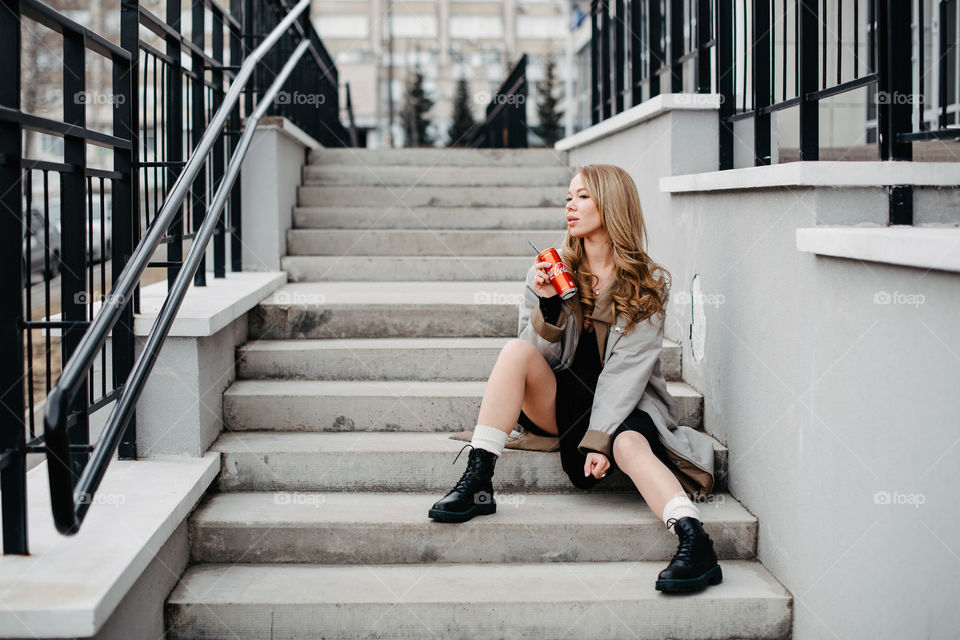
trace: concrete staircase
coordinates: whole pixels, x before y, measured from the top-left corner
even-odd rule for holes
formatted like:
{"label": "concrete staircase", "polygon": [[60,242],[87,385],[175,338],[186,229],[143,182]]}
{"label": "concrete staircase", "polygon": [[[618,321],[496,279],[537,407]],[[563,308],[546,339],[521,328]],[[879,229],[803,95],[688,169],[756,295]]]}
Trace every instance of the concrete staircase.
{"label": "concrete staircase", "polygon": [[[676,551],[676,541],[623,476],[612,477],[602,492],[577,491],[562,472],[557,454],[506,449],[495,470],[497,513],[460,524],[434,523],[426,510],[460,478],[467,456],[451,464],[465,442],[448,439],[448,432],[473,428],[486,380],[502,345],[516,333],[523,276],[534,258],[527,239],[542,247],[557,246],[564,233],[563,198],[572,172],[549,150],[421,150],[326,150],[310,156],[284,263],[291,281],[250,314],[250,341],[238,353],[238,381],[223,394],[226,429],[213,448],[223,455],[217,493],[210,495],[190,518],[192,564],[168,599],[166,613],[170,638],[787,638],[792,626],[792,597],[755,558],[759,522],[725,491],[727,448],[714,444],[721,490],[700,508],[722,562],[724,582],[699,594],[675,597],[654,590],[655,577]],[[680,346],[666,341],[661,361],[685,423],[702,429],[703,397],[681,381]]]}

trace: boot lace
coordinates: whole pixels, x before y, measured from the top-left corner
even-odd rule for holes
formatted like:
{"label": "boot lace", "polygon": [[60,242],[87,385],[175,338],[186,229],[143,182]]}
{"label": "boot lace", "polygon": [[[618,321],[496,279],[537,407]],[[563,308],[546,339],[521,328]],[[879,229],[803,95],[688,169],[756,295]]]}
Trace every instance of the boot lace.
{"label": "boot lace", "polygon": [[[467,466],[461,477],[455,485],[454,491],[464,492],[479,476],[479,472],[480,460],[479,456],[468,457]],[[465,448],[471,447],[472,451],[477,450],[469,443],[462,447],[453,463],[454,465]]]}
{"label": "boot lace", "polygon": [[669,518],[666,523],[668,528],[673,525],[679,539],[678,549],[674,557],[673,561],[682,561],[693,565],[693,536],[689,535],[685,529],[674,526],[678,520],[675,518]]}

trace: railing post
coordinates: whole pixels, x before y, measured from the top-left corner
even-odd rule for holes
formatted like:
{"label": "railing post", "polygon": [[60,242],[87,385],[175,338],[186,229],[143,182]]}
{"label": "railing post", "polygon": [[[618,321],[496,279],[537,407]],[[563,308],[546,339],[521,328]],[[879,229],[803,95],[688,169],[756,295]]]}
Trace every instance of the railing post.
{"label": "railing post", "polygon": [[[192,69],[197,76],[191,83],[191,147],[197,147],[207,126],[207,115],[205,95],[205,62],[202,53],[194,52],[192,56]],[[205,160],[201,173],[192,185],[192,204],[191,204],[193,228],[194,233],[198,232],[206,215],[207,185],[208,174],[207,169],[209,160]],[[191,40],[198,47],[200,52],[204,52],[205,36],[206,6],[204,2],[194,2],[192,6]],[[200,259],[200,265],[194,276],[194,286],[206,286],[206,257]]]}
{"label": "railing post", "polygon": [[[113,250],[111,273],[113,283],[118,280],[133,251],[135,234],[133,229],[139,226],[140,181],[139,176],[139,80],[140,76],[139,57],[139,0],[121,0],[121,46],[132,54],[128,70],[114,62],[113,67],[113,84],[116,97],[113,116],[114,135],[121,138],[130,137],[132,150],[114,149],[114,168],[124,176],[114,183],[112,226]],[[135,358],[135,340],[133,332],[133,299],[127,303],[112,333],[113,387],[117,387],[129,377]],[[119,459],[136,460],[136,415],[134,412],[122,436],[118,449]]]}
{"label": "railing post", "polygon": [[[166,160],[171,163],[179,163],[184,160],[183,147],[183,96],[182,85],[183,79],[181,59],[181,44],[176,38],[166,36],[166,53],[172,62],[166,66],[167,88],[165,93],[167,121],[166,125],[167,139]],[[171,222],[167,247],[167,260],[170,264],[167,269],[167,279],[168,289],[172,286],[180,270],[180,263],[183,257],[182,239],[184,206],[182,204]],[[179,34],[181,30],[181,0],[167,0],[166,23]],[[181,171],[180,164],[171,164],[166,167],[169,185],[174,184]]]}
{"label": "railing post", "polygon": [[[81,323],[87,320],[87,298],[95,292],[86,290],[85,278],[88,266],[88,252],[92,257],[92,247],[87,247],[86,146],[84,138],[79,136],[63,135],[64,163],[73,166],[73,171],[61,176],[61,237],[67,239],[61,246],[61,320],[70,323]],[[83,35],[64,29],[63,37],[63,122],[81,128],[85,127],[85,70],[86,51]],[[88,392],[86,378],[71,405],[71,410],[76,416],[76,422],[68,431],[70,445],[89,445]],[[64,366],[74,353],[85,331],[82,325],[74,325],[63,328],[61,341],[62,361]],[[88,452],[76,448],[70,451],[69,464],[75,479],[79,478],[88,458]]]}
{"label": "railing post", "polygon": [[644,0],[629,0],[630,25],[629,36],[630,45],[628,51],[630,74],[631,105],[639,105],[642,101],[642,83],[643,79],[642,52],[645,44],[641,37],[642,22],[641,15]]}
{"label": "railing post", "polygon": [[591,51],[591,80],[590,84],[591,106],[590,110],[591,116],[591,124],[597,124],[601,119],[601,107],[600,84],[602,80],[600,73],[600,26],[599,13],[601,5],[601,0],[591,0],[591,39],[590,43]]}
{"label": "railing post", "polygon": [[[878,122],[879,154],[881,160],[902,161],[912,161],[912,143],[898,139],[901,133],[910,133],[912,129],[913,88],[912,83],[912,3],[899,0],[879,0],[878,33],[878,98],[877,102]],[[889,224],[894,225],[913,225],[913,190],[911,185],[896,185],[890,187],[889,200]]]}
{"label": "railing post", "polygon": [[[5,300],[0,310],[0,402],[4,410],[0,422],[0,514],[2,518],[3,554],[28,554],[26,499],[25,405],[23,333],[20,325],[23,315],[23,275],[29,287],[29,270],[24,274],[22,205],[20,184],[21,178],[22,132],[18,122],[2,121],[0,125],[0,261],[4,276],[0,281],[0,299]],[[0,0],[0,60],[6,61],[0,72],[0,106],[12,109],[20,108],[21,60],[21,12],[19,0]]]}
{"label": "railing post", "polygon": [[707,44],[711,39],[710,21],[711,13],[710,0],[696,0],[696,15],[697,35],[696,44],[697,48],[696,83],[696,93],[709,93],[711,89],[711,51]]}
{"label": "railing post", "polygon": [[717,52],[717,89],[720,100],[719,110],[718,147],[719,153],[718,170],[732,169],[734,165],[734,145],[733,124],[729,119],[734,113],[734,84],[735,74],[733,48],[732,5],[727,2],[717,2],[716,44]]}
{"label": "railing post", "polygon": [[612,116],[611,90],[610,47],[610,30],[609,0],[599,0],[600,20],[600,75],[602,79],[600,87],[601,91],[602,119],[606,119]]}
{"label": "railing post", "polygon": [[754,119],[754,166],[769,165],[771,161],[771,114],[762,110],[770,106],[770,69],[771,65],[770,28],[770,0],[753,0],[753,22],[752,75]]}
{"label": "railing post", "polygon": [[819,87],[818,62],[819,29],[818,8],[819,0],[798,0],[798,56],[799,138],[799,160],[804,161],[818,161],[819,143],[819,101],[807,99],[807,94],[816,91]]}
{"label": "railing post", "polygon": [[[225,253],[224,222],[226,211],[219,214],[213,241],[213,270],[215,278],[225,278]],[[217,65],[225,65],[223,34],[224,21],[217,12],[211,16],[213,25],[212,32],[212,53]],[[225,165],[224,161],[225,143],[227,138],[222,133],[213,150],[213,181],[212,188],[216,190],[224,176]],[[215,113],[223,103],[223,91],[224,73],[222,68],[214,68],[211,73],[212,84],[216,87],[212,94],[211,112]]]}
{"label": "railing post", "polygon": [[613,81],[614,103],[613,108],[615,114],[624,111],[624,42],[625,0],[613,0],[615,9],[615,18],[613,52],[614,64]]}
{"label": "railing post", "polygon": [[[227,225],[230,231],[231,244],[230,248],[231,272],[238,272],[242,270],[242,253],[241,230],[242,208],[241,187],[242,169],[241,173],[231,191],[229,206],[230,217]],[[230,62],[232,66],[241,65],[245,57],[244,42],[243,38],[249,23],[249,18],[244,7],[244,0],[230,0],[230,7],[231,15],[243,26],[240,32],[230,29]],[[232,158],[236,150],[241,122],[240,111],[240,102],[231,110],[228,122],[228,130],[232,132],[228,138],[229,150],[229,157]],[[243,98],[248,113],[252,112],[250,106],[253,95],[248,91]]]}
{"label": "railing post", "polygon": [[664,49],[662,41],[662,21],[661,0],[647,0],[648,38],[648,66],[649,99],[661,93],[660,71],[664,64]]}
{"label": "railing post", "polygon": [[671,93],[681,93],[683,89],[683,65],[680,61],[684,54],[684,0],[669,0],[667,4],[668,8],[668,24],[670,37],[668,65],[671,79]]}

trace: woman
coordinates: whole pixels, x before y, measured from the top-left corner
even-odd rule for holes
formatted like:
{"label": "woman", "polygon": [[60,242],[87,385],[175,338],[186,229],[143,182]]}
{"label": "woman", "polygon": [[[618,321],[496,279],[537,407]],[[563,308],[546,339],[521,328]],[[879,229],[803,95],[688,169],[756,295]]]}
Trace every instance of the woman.
{"label": "woman", "polygon": [[561,464],[575,486],[589,488],[601,481],[615,464],[632,479],[648,505],[679,538],[678,552],[658,577],[656,588],[663,591],[698,591],[723,580],[710,537],[703,531],[700,512],[684,488],[702,498],[714,488],[712,439],[689,427],[677,426],[676,402],[667,390],[659,364],[670,275],[643,251],[646,232],[636,188],[627,172],[610,164],[580,166],[572,179],[566,198],[567,231],[561,252],[562,260],[577,282],[578,294],[566,301],[560,300],[549,279],[547,262],[537,262],[528,270],[517,338],[506,343],[487,382],[466,468],[457,486],[431,508],[428,516],[443,522],[461,522],[497,511],[491,482],[495,463],[517,421],[528,429],[559,436]]}

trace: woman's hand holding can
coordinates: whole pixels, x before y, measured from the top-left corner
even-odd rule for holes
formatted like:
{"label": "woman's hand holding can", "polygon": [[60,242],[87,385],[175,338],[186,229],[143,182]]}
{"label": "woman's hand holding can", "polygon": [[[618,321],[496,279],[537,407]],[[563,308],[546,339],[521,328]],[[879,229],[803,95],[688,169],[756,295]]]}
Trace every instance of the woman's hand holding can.
{"label": "woman's hand holding can", "polygon": [[542,298],[548,298],[558,295],[556,290],[550,279],[550,273],[551,263],[546,261],[534,263],[536,270],[534,277],[533,287],[536,293]]}

